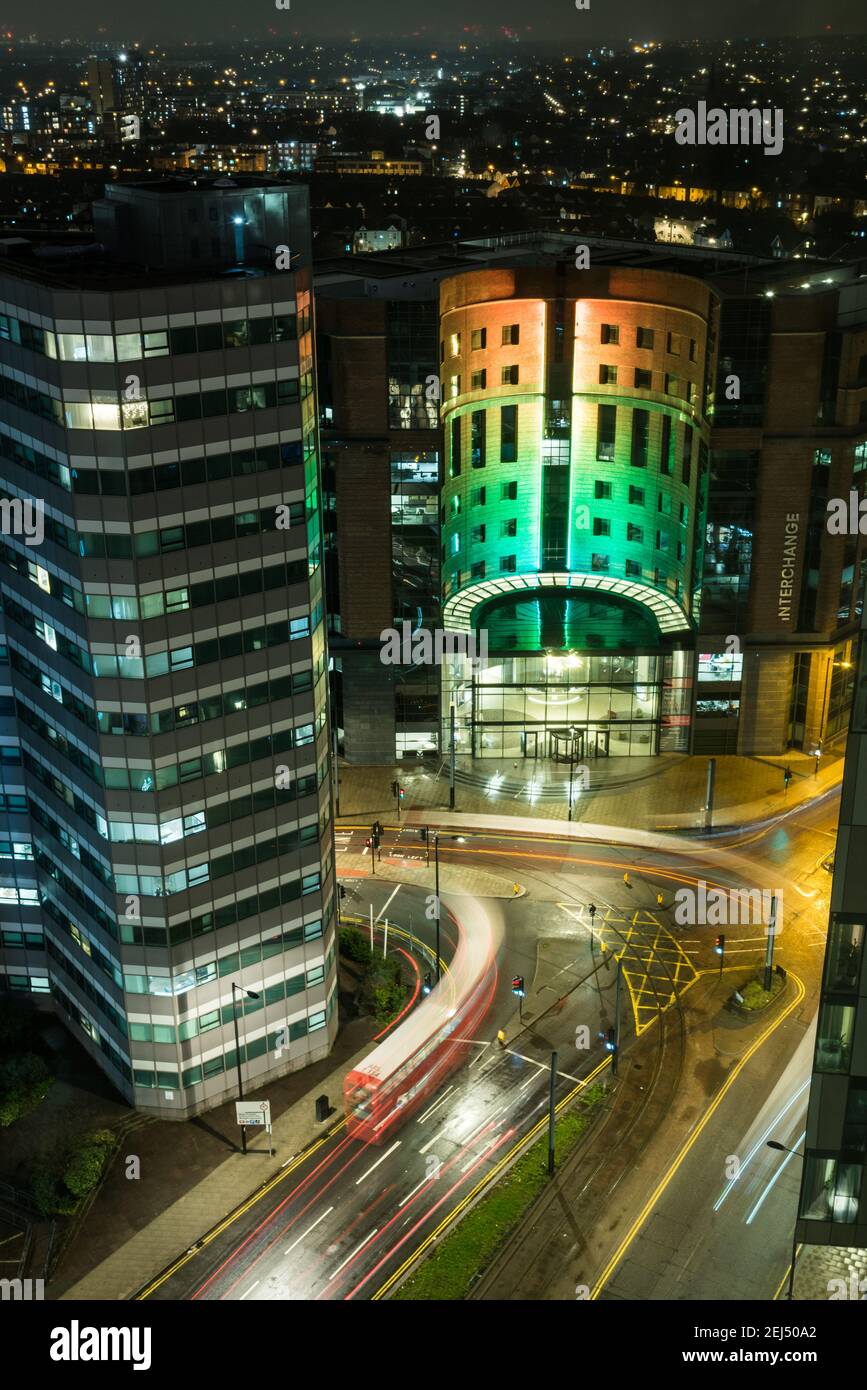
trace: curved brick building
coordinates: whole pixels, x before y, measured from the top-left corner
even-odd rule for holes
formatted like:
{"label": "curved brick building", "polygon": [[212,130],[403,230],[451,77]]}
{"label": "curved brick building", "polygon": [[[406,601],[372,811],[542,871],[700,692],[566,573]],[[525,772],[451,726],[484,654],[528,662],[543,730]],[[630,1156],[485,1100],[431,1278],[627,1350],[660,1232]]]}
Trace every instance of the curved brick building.
{"label": "curved brick building", "polygon": [[581,271],[563,266],[476,271],[451,278],[441,284],[441,373],[445,462],[442,498],[443,626],[487,633],[489,659],[483,667],[456,656],[444,666],[444,713],[456,705],[459,752],[476,757],[546,757],[647,754],[688,748],[693,638],[698,619],[717,312],[714,293],[695,279],[649,270],[608,267]]}

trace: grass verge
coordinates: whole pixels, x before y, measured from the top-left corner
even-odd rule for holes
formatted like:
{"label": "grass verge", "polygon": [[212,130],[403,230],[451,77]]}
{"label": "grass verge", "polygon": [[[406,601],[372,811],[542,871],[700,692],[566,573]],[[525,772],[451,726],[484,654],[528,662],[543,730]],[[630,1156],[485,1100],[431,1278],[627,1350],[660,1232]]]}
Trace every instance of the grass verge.
{"label": "grass verge", "polygon": [[[454,1229],[446,1234],[417,1271],[392,1295],[395,1300],[459,1301],[466,1297],[475,1278],[487,1268],[506,1238],[548,1183],[547,1166],[547,1135],[546,1131],[494,1186],[463,1217]],[[570,1110],[557,1118],[555,1140],[555,1161],[561,1164],[586,1132],[607,1092],[606,1085],[597,1083],[583,1095],[579,1111]]]}

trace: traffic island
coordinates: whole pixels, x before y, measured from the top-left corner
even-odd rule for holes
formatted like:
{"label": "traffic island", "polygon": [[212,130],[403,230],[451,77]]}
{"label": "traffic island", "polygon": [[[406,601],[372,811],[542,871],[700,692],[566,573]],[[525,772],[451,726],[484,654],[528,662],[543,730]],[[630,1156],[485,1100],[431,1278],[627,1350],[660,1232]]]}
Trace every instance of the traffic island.
{"label": "traffic island", "polygon": [[726,1004],[728,1010],[740,1017],[751,1018],[768,1008],[784,990],[786,982],[786,972],[781,966],[775,966],[772,973],[770,990],[764,987],[764,972],[759,972],[749,978],[745,984],[733,992]]}

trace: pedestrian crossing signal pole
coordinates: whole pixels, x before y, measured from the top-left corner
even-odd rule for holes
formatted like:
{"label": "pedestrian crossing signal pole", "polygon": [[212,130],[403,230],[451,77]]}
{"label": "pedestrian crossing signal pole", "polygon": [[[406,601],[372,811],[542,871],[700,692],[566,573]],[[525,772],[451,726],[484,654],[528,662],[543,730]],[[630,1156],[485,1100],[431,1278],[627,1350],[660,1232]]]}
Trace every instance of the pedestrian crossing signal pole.
{"label": "pedestrian crossing signal pole", "polygon": [[519,1021],[523,1024],[523,1017],[522,1006],[525,993],[525,984],[524,977],[520,976],[514,976],[512,983],[512,992],[519,998]]}
{"label": "pedestrian crossing signal pole", "polygon": [[622,958],[617,957],[617,971],[615,997],[615,1015],[614,1034],[612,1054],[612,1075],[617,1076],[617,1064],[619,1048],[621,1006]]}
{"label": "pedestrian crossing signal pole", "polygon": [[548,1175],[553,1177],[555,1169],[555,1123],[556,1119],[555,1100],[555,1093],[558,1056],[557,1052],[552,1052],[551,1056],[549,1090],[548,1156]]}
{"label": "pedestrian crossing signal pole", "polygon": [[766,991],[770,992],[772,984],[774,943],[776,931],[777,903],[776,895],[773,895],[767,928],[767,942],[763,984]]}

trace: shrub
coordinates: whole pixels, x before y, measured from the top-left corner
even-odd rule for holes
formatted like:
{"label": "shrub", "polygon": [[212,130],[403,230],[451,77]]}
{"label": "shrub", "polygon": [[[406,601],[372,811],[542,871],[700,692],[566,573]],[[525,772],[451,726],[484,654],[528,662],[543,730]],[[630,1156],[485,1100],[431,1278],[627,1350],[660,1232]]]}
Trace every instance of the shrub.
{"label": "shrub", "polygon": [[33,1200],[39,1211],[46,1217],[56,1214],[58,1208],[59,1196],[57,1178],[46,1168],[41,1167],[34,1170],[31,1179],[30,1189]]}
{"label": "shrub", "polygon": [[68,1153],[63,1174],[63,1182],[68,1191],[76,1198],[80,1198],[90,1192],[98,1183],[110,1154],[114,1140],[111,1131],[101,1130],[82,1136]]}
{"label": "shrub", "polygon": [[340,953],[348,959],[367,966],[373,957],[369,942],[359,929],[351,927],[341,927],[339,934],[339,945]]}
{"label": "shrub", "polygon": [[43,1059],[30,1052],[22,1056],[9,1058],[0,1065],[0,1127],[7,1127],[37,1107],[44,1099],[54,1080]]}

